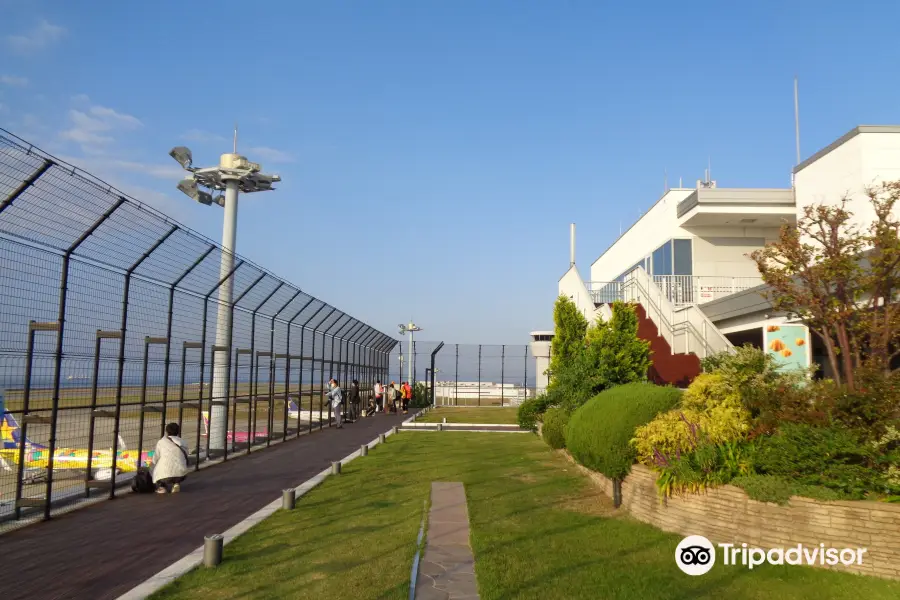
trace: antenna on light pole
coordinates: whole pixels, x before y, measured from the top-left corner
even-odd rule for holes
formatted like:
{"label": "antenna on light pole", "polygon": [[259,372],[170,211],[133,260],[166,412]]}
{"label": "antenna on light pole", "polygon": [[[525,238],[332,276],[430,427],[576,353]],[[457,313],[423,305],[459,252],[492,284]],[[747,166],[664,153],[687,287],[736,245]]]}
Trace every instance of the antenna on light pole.
{"label": "antenna on light pole", "polygon": [[[189,175],[177,184],[177,188],[195,201],[207,206],[214,204],[224,207],[223,231],[221,244],[219,301],[216,325],[216,346],[230,349],[232,340],[232,300],[234,263],[236,248],[236,234],[238,198],[240,192],[249,193],[273,190],[273,183],[281,181],[280,175],[263,174],[261,166],[236,153],[237,141],[237,124],[235,124],[233,153],[221,155],[218,166],[200,168],[194,167],[192,153],[187,147],[180,146],[172,149],[169,153]],[[215,374],[225,374],[215,378],[213,385],[209,432],[209,449],[214,450],[225,450],[227,434],[227,401],[229,397],[228,364],[229,352],[214,352]]]}
{"label": "antenna on light pole", "polygon": [[799,114],[798,87],[798,79],[795,75],[794,82],[794,97],[795,119],[795,132],[796,154],[796,162],[798,166],[801,162],[800,143]]}

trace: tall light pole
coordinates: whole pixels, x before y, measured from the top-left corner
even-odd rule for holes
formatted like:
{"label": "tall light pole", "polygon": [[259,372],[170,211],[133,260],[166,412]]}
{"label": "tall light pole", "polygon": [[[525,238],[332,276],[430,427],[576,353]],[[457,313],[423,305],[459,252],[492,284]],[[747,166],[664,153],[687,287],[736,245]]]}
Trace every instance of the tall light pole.
{"label": "tall light pole", "polygon": [[[408,332],[409,334],[409,352],[413,353],[413,333],[419,331],[423,330],[411,321],[407,325],[399,324],[399,333],[402,335]],[[413,383],[413,375],[412,371],[413,367],[413,361],[411,357],[407,359],[409,372],[408,381],[410,387]]]}
{"label": "tall light pole", "polygon": [[[219,166],[198,168],[192,166],[192,153],[188,148],[181,146],[173,148],[169,154],[190,174],[178,183],[177,188],[195,201],[208,206],[215,204],[224,207],[224,214],[220,268],[219,304],[217,313],[216,346],[228,348],[228,353],[214,352],[213,361],[216,376],[213,382],[212,399],[216,401],[227,401],[229,397],[229,379],[228,367],[232,336],[231,308],[233,288],[233,279],[229,276],[233,270],[236,247],[236,236],[238,197],[240,192],[249,193],[272,190],[272,184],[281,181],[280,176],[263,174],[261,165],[251,162],[245,157],[236,153],[237,131],[235,130],[233,153],[221,154]],[[210,409],[209,444],[210,450],[221,450],[225,449],[228,414],[227,406],[214,404]],[[212,191],[225,192],[213,196]],[[204,191],[201,186],[211,191]]]}

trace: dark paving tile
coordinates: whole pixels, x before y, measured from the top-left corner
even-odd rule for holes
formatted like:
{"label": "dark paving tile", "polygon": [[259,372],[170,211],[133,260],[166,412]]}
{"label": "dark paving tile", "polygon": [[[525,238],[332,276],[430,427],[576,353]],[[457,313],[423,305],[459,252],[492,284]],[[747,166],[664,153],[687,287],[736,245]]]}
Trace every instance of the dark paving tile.
{"label": "dark paving tile", "polygon": [[203,536],[224,531],[280,496],[283,489],[296,486],[401,422],[406,415],[378,415],[346,425],[342,430],[331,428],[282,443],[189,475],[180,494],[163,496],[127,494],[0,536],[0,565],[4,565],[2,600],[82,599],[101,600],[116,598],[203,544]]}

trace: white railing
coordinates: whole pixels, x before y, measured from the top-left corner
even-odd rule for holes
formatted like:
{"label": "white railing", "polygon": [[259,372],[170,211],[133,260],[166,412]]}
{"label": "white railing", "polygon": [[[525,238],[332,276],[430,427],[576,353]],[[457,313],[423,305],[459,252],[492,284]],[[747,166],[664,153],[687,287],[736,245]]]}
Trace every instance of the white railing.
{"label": "white railing", "polygon": [[[677,307],[700,304],[714,300],[761,285],[764,281],[759,277],[696,276],[688,275],[657,275],[652,277],[653,284],[660,289],[668,301]],[[605,304],[624,299],[624,282],[585,282],[595,304]]]}
{"label": "white railing", "polygon": [[641,303],[648,317],[653,321],[662,337],[667,341],[673,353],[693,353],[702,358],[714,353],[733,350],[733,345],[695,304],[687,304],[677,307],[643,269],[639,268],[628,274],[622,288],[624,301]]}
{"label": "white railing", "polygon": [[686,275],[658,275],[653,277],[654,282],[674,305],[679,306],[695,304],[701,304],[758,286],[763,284],[761,277],[696,276]]}

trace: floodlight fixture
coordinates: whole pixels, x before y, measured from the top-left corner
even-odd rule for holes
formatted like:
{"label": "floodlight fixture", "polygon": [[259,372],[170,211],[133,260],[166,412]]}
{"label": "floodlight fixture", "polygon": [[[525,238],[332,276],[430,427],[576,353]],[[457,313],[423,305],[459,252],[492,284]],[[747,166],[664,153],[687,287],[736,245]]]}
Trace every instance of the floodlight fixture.
{"label": "floodlight fixture", "polygon": [[189,148],[182,146],[178,146],[169,151],[169,155],[174,159],[186,170],[191,170],[192,166],[192,154]]}
{"label": "floodlight fixture", "polygon": [[211,205],[213,202],[213,198],[211,194],[199,189],[198,185],[196,180],[190,178],[181,180],[176,187],[190,198],[204,205]]}

